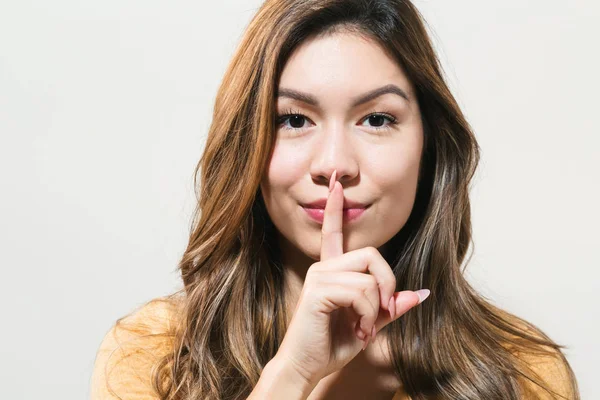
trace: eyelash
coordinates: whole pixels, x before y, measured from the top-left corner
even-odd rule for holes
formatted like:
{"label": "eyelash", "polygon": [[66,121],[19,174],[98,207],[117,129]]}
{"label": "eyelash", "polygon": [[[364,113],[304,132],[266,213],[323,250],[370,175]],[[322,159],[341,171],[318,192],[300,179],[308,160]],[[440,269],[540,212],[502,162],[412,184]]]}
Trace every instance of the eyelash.
{"label": "eyelash", "polygon": [[[397,118],[396,118],[388,112],[383,111],[381,112],[373,112],[367,115],[363,120],[363,121],[372,116],[381,116],[389,120],[389,124],[381,127],[370,127],[378,131],[383,131],[391,129],[391,126],[397,124]],[[285,122],[289,117],[294,116],[300,116],[306,119],[309,119],[299,111],[291,109],[286,109],[283,114],[277,116],[277,125],[279,126]],[[299,131],[305,128],[292,128],[284,127],[283,129],[290,131]]]}

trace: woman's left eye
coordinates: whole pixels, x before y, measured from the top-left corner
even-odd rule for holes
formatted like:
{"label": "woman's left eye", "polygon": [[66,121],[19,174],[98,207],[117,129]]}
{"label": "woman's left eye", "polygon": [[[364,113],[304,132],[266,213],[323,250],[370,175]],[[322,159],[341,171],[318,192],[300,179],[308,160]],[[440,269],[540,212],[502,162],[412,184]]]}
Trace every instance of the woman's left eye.
{"label": "woman's left eye", "polygon": [[[397,123],[397,119],[389,113],[381,112],[375,112],[368,115],[363,121],[363,123],[368,121],[370,125],[366,125],[376,130],[382,130],[391,129],[390,125],[394,125]],[[299,130],[303,129],[304,122],[309,119],[299,112],[289,111],[284,114],[278,116],[277,119],[278,125],[283,125],[284,130]],[[294,126],[290,127],[286,126],[285,122],[289,122],[292,124],[301,125],[299,126]],[[390,121],[386,126],[381,124],[385,124],[385,120]]]}
{"label": "woman's left eye", "polygon": [[[387,113],[374,113],[367,116],[367,118],[363,121],[370,121],[372,124],[373,122],[378,126],[373,126],[377,130],[386,129],[390,129],[390,125],[393,125],[397,123],[397,119],[391,115]],[[382,126],[378,124],[380,123],[384,123],[385,118],[389,121],[389,125],[384,125]]]}

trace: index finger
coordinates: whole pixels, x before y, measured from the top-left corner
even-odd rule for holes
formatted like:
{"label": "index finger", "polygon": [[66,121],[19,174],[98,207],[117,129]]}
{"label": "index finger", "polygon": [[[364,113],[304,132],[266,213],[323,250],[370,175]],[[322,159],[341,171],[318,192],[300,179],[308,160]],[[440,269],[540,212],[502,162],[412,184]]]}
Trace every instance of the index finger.
{"label": "index finger", "polygon": [[320,261],[323,261],[343,254],[343,200],[344,196],[342,187],[336,180],[336,170],[334,170],[330,180],[330,188],[333,183],[333,188],[329,194],[325,208],[322,228]]}

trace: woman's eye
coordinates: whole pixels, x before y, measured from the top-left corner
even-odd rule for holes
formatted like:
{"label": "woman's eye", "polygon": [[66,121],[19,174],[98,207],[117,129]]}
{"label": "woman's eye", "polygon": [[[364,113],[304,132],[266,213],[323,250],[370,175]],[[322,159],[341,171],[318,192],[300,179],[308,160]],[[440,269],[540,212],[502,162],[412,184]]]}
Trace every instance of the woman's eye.
{"label": "woman's eye", "polygon": [[[278,117],[278,123],[284,125],[284,129],[293,130],[302,129],[307,119],[304,115],[300,114],[289,114],[283,115]],[[286,126],[285,122],[289,123],[290,127]]]}
{"label": "woman's eye", "polygon": [[[371,125],[369,125],[377,130],[385,129],[389,129],[391,125],[396,124],[397,119],[394,117],[386,113],[373,113],[367,117],[364,121],[368,121]],[[388,125],[383,125],[386,120],[390,121]]]}
{"label": "woman's eye", "polygon": [[[283,115],[279,115],[277,121],[279,126],[283,126],[283,129],[288,130],[300,130],[305,128],[305,124],[308,120],[308,118],[300,113],[289,112]],[[393,125],[397,123],[397,119],[388,113],[372,113],[363,120],[365,122],[369,122],[368,126],[376,130],[383,130],[390,129],[390,125]],[[389,121],[387,125],[385,125],[385,120]]]}

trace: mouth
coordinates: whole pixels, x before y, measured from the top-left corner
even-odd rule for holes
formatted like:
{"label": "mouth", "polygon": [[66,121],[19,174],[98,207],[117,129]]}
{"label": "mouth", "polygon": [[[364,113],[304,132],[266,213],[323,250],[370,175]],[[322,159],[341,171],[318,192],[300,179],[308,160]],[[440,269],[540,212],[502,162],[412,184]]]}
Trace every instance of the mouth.
{"label": "mouth", "polygon": [[[343,219],[344,223],[355,221],[359,219],[371,205],[367,205],[363,207],[345,208],[343,210]],[[303,209],[308,217],[317,222],[322,224],[324,219],[324,208],[318,208],[306,206],[302,206]]]}
{"label": "mouth", "polygon": [[[370,204],[361,203],[345,198],[344,197],[343,210],[350,209],[364,209],[369,208]],[[327,202],[327,198],[321,198],[309,203],[301,203],[301,207],[302,206],[306,208],[319,209],[325,209]]]}

